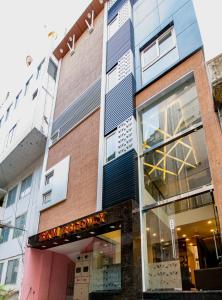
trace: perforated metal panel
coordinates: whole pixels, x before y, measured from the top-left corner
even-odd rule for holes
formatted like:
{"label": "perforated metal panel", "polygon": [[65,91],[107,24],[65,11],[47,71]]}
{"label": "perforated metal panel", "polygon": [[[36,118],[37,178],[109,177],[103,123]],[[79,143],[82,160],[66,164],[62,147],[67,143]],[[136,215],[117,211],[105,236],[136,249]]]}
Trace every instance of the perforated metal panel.
{"label": "perforated metal panel", "polygon": [[57,140],[66,134],[70,129],[76,125],[88,115],[100,106],[101,86],[101,80],[99,79],[93,83],[84,93],[74,100],[68,108],[54,121],[52,129],[52,133],[51,136],[53,137],[56,132],[58,132]]}

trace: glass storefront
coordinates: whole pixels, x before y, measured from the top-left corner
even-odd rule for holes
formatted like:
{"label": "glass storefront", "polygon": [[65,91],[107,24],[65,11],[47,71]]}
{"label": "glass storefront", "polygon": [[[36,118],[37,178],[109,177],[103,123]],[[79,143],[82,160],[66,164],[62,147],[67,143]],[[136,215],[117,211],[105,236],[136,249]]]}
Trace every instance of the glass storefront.
{"label": "glass storefront", "polygon": [[175,202],[147,211],[144,215],[146,247],[146,264],[145,268],[146,280],[146,290],[195,290],[197,273],[202,269],[206,271],[219,266],[220,262],[219,255],[221,255],[221,248],[218,236],[219,231],[214,207],[210,192],[196,197]]}
{"label": "glass storefront", "polygon": [[121,290],[121,230],[114,231],[102,234],[95,237],[85,239],[81,241],[72,243],[67,246],[60,246],[63,252],[65,251],[70,260],[69,272],[68,277],[66,299],[67,300],[75,299],[88,300],[90,292]]}
{"label": "glass storefront", "polygon": [[140,112],[141,144],[140,162],[142,167],[141,182],[142,187],[141,200],[143,215],[144,279],[146,291],[155,290],[189,290],[204,289],[202,280],[203,276],[214,276],[214,272],[208,273],[212,269],[221,265],[221,257],[222,253],[220,231],[217,218],[217,214],[211,192],[211,176],[200,113],[198,99],[194,79],[191,75],[178,82],[165,93],[161,93],[160,97],[152,101]]}

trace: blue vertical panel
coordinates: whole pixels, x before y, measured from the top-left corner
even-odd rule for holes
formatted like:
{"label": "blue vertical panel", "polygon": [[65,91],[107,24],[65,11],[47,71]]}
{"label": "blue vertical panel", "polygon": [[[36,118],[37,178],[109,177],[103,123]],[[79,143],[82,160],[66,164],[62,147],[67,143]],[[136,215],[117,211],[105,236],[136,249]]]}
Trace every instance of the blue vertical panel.
{"label": "blue vertical panel", "polygon": [[118,61],[129,49],[133,49],[134,48],[133,41],[132,36],[133,38],[133,28],[131,20],[130,19],[108,40],[107,45],[107,73]]}
{"label": "blue vertical panel", "polygon": [[104,166],[103,185],[103,209],[110,207],[118,203],[131,199],[138,201],[138,176],[137,155],[134,149],[114,160]]}
{"label": "blue vertical panel", "polygon": [[108,25],[112,20],[115,16],[116,16],[118,12],[125,3],[128,0],[117,0],[115,4],[109,9],[108,14]]}
{"label": "blue vertical panel", "polygon": [[130,117],[134,114],[134,103],[135,81],[133,74],[131,73],[116,86],[106,95],[105,106],[105,135],[109,134],[112,131],[121,123],[125,120]]}

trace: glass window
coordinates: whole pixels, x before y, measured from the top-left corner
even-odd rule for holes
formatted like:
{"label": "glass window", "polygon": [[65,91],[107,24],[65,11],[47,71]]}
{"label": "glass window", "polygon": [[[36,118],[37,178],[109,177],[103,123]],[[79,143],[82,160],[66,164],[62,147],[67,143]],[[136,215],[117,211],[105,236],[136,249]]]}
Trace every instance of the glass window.
{"label": "glass window", "polygon": [[116,157],[116,132],[112,134],[106,138],[106,162],[108,162],[112,160]]}
{"label": "glass window", "polygon": [[17,191],[17,186],[14,187],[14,188],[9,191],[7,201],[6,207],[8,207],[13,204],[15,203]]}
{"label": "glass window", "polygon": [[195,85],[193,77],[191,79],[182,84],[181,85],[159,99],[152,105],[146,108],[142,112],[142,128],[143,148],[144,150],[148,149],[157,144],[171,138],[189,127],[198,123],[201,121],[198,99]]}
{"label": "glass window", "polygon": [[32,99],[33,100],[37,97],[38,93],[38,89],[37,88],[33,94]]}
{"label": "glass window", "polygon": [[96,237],[93,243],[93,251],[92,256],[93,254],[92,265],[92,278],[91,287],[92,291],[100,291],[117,290],[121,289],[121,230],[115,231],[103,234]]}
{"label": "glass window", "polygon": [[52,171],[45,176],[45,185],[46,185],[50,184],[54,175],[54,170]]}
{"label": "glass window", "polygon": [[15,104],[15,109],[19,103],[21,98],[22,91],[22,89],[16,97]]}
{"label": "glass window", "polygon": [[24,232],[26,221],[26,213],[16,218],[15,222],[15,226],[16,228],[14,229],[13,238],[16,238],[22,235]]}
{"label": "glass window", "polygon": [[112,23],[108,24],[108,38],[110,38],[118,31],[119,27],[118,15],[110,22]]}
{"label": "glass window", "polygon": [[146,47],[146,48],[141,51],[142,71],[144,71],[150,66],[165,55],[170,51],[176,47],[175,39],[174,34],[173,28],[170,28],[160,36],[153,42]]}
{"label": "glass window", "polygon": [[146,290],[191,290],[196,288],[200,272],[203,271],[205,276],[215,276],[210,272],[210,268],[217,268],[220,264],[220,260],[217,255],[221,255],[221,241],[219,237],[219,229],[217,226],[217,217],[210,192],[187,199],[167,204],[163,206],[149,210],[148,212],[144,213],[144,223],[146,232],[144,236],[145,242],[145,265],[146,269],[145,274]]}
{"label": "glass window", "polygon": [[211,183],[211,177],[204,137],[203,129],[201,129],[177,140],[171,143],[148,153],[144,155],[143,161],[144,171],[144,203],[148,204],[175,196],[195,189]]}
{"label": "glass window", "polygon": [[49,61],[48,68],[48,74],[55,80],[56,80],[57,72],[57,67],[55,63],[50,59]]}
{"label": "glass window", "polygon": [[30,176],[29,176],[22,181],[20,193],[20,199],[26,196],[27,195],[31,192],[32,176],[31,174]]}
{"label": "glass window", "polygon": [[1,229],[0,242],[1,243],[7,242],[9,237],[10,228],[6,226],[11,224],[9,223],[7,223],[5,227]]}
{"label": "glass window", "polygon": [[116,85],[118,81],[118,74],[117,72],[118,70],[116,65],[107,75],[107,92],[111,90],[115,85],[116,87]]}
{"label": "glass window", "polygon": [[7,271],[6,275],[5,284],[16,284],[18,271],[19,263],[19,259],[14,259],[9,261],[8,262]]}
{"label": "glass window", "polygon": [[12,143],[16,130],[17,124],[15,124],[9,132],[7,138],[6,143],[6,147],[7,147]]}
{"label": "glass window", "polygon": [[4,263],[0,263],[0,282],[1,284],[3,270]]}
{"label": "glass window", "polygon": [[43,204],[45,204],[49,203],[52,199],[51,195],[52,197],[52,191],[48,191],[47,193],[43,194]]}

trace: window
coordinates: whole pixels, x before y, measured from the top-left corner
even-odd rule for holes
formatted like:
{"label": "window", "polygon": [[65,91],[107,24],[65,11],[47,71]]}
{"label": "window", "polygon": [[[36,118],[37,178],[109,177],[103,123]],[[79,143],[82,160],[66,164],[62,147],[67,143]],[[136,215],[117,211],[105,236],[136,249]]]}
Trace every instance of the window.
{"label": "window", "polygon": [[16,284],[18,271],[19,261],[19,259],[14,259],[9,261],[8,262],[7,271],[6,275],[5,284]]}
{"label": "window", "polygon": [[118,31],[119,27],[119,19],[117,14],[116,17],[112,20],[110,24],[108,24],[108,38],[110,38]]}
{"label": "window", "polygon": [[201,120],[197,93],[193,77],[186,80],[182,83],[178,83],[177,87],[172,87],[171,91],[158,99],[152,104],[143,110],[141,114],[142,136],[142,162],[144,173],[144,204],[150,204],[164,200],[187,192],[192,191],[205,185],[211,184],[211,177]]}
{"label": "window", "polygon": [[24,232],[26,220],[26,213],[16,218],[15,222],[15,226],[16,228],[14,230],[13,234],[13,238],[17,238],[23,234]]}
{"label": "window", "polygon": [[47,204],[48,203],[52,200],[51,195],[52,197],[52,191],[48,191],[47,193],[43,194],[43,204]]}
{"label": "window", "polygon": [[142,71],[144,71],[148,68],[159,59],[165,55],[174,48],[176,47],[175,39],[174,34],[173,28],[170,28],[153,42],[146,47],[141,53]]}
{"label": "window", "polygon": [[31,76],[27,82],[26,82],[24,94],[25,96],[27,94],[30,84],[31,80],[33,76]]}
{"label": "window", "polygon": [[107,92],[111,90],[115,85],[116,87],[116,85],[118,81],[118,71],[117,64],[107,75]]}
{"label": "window", "polygon": [[4,263],[0,263],[0,282],[1,284],[3,270]]}
{"label": "window", "polygon": [[54,174],[54,170],[52,171],[46,175],[45,176],[45,185],[47,185],[51,183],[52,178]]}
{"label": "window", "polygon": [[30,176],[29,176],[25,179],[22,181],[20,195],[20,199],[24,197],[30,193],[31,192],[32,176],[31,174]]}
{"label": "window", "polygon": [[22,91],[22,89],[16,97],[15,104],[15,109],[17,107],[18,103],[19,103],[21,98]]}
{"label": "window", "polygon": [[37,97],[38,93],[38,89],[35,89],[37,90],[33,93],[32,100],[33,100]]}
{"label": "window", "polygon": [[39,65],[37,68],[36,80],[37,79],[38,79],[40,75],[42,67],[43,63],[44,65],[45,59],[43,59],[43,60]]}
{"label": "window", "polygon": [[6,207],[8,207],[15,203],[17,191],[17,186],[15,187],[9,191],[7,201]]}
{"label": "window", "polygon": [[116,132],[112,134],[106,138],[106,162],[108,162],[112,160],[116,157]]}
{"label": "window", "polygon": [[3,243],[8,241],[10,229],[7,225],[10,225],[10,223],[7,223],[6,226],[6,227],[2,228],[0,238],[0,243]]}
{"label": "window", "polygon": [[6,112],[5,120],[6,122],[8,118],[11,110],[12,104],[8,107],[8,108]]}
{"label": "window", "polygon": [[59,131],[57,131],[51,136],[51,140],[52,144],[56,142],[58,140],[59,136]]}
{"label": "window", "polygon": [[[221,254],[221,242],[219,234],[218,222],[212,197],[210,193],[204,193],[200,195],[170,203],[144,212],[144,222],[145,226],[144,231],[145,247],[144,252],[146,256],[145,263],[145,272],[147,275],[145,279],[146,290],[150,291],[159,290],[194,290],[197,283],[199,272],[205,271],[203,275],[213,277],[215,274],[210,272],[210,268],[217,268],[220,264],[220,260],[216,257]],[[203,287],[204,282],[200,283]]]}
{"label": "window", "polygon": [[56,80],[57,72],[57,67],[55,63],[50,59],[49,61],[48,70],[48,74],[55,80]]}
{"label": "window", "polygon": [[17,125],[16,123],[9,132],[7,138],[6,143],[6,147],[7,147],[12,143],[15,133]]}

